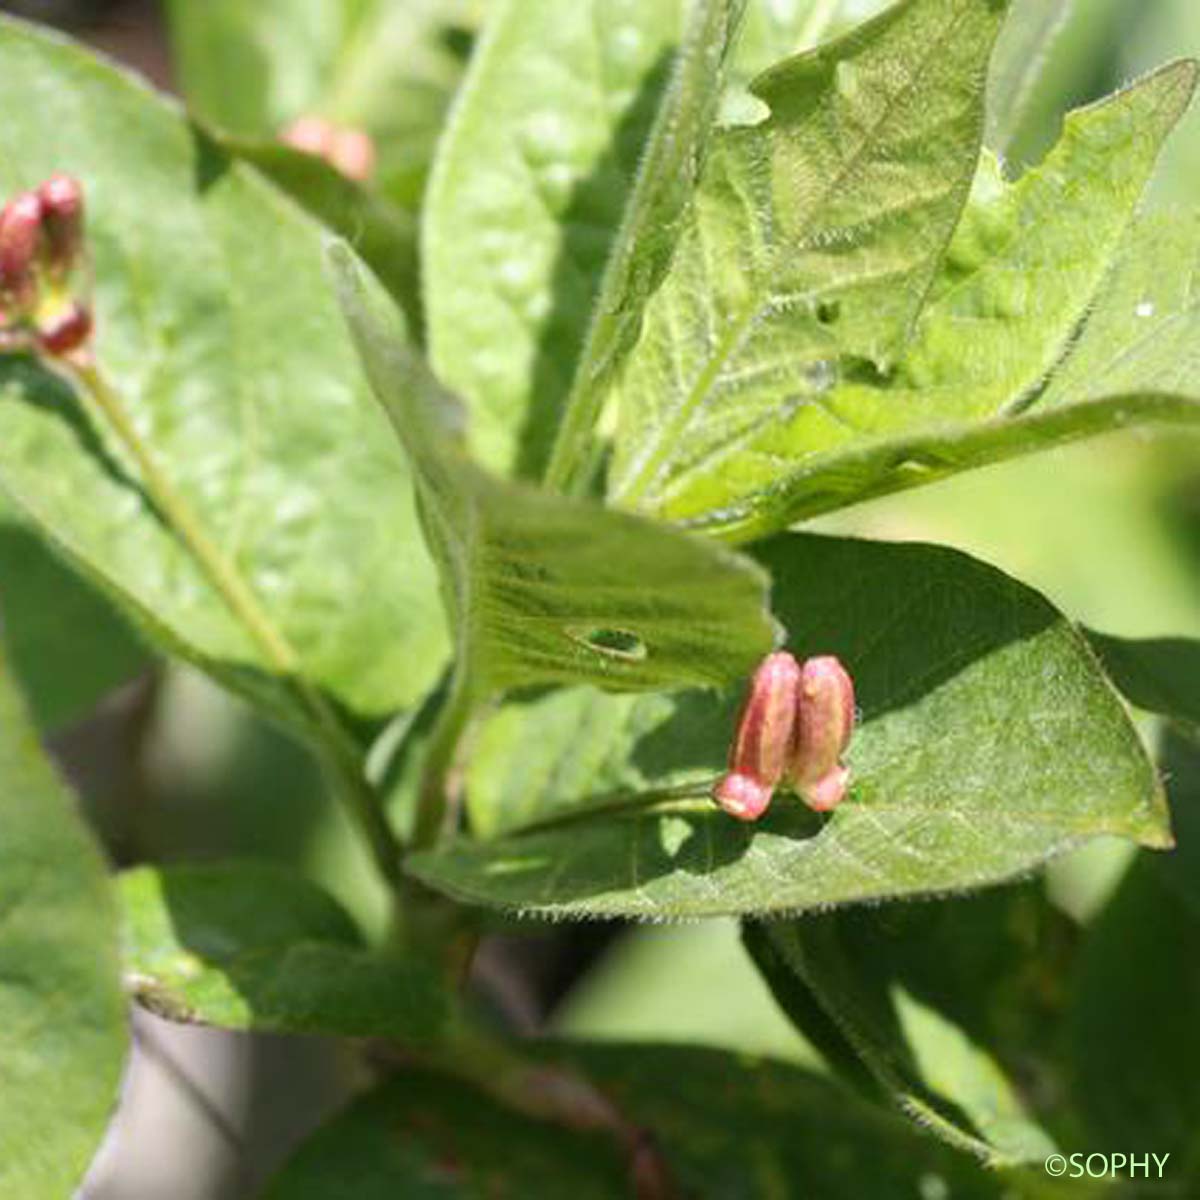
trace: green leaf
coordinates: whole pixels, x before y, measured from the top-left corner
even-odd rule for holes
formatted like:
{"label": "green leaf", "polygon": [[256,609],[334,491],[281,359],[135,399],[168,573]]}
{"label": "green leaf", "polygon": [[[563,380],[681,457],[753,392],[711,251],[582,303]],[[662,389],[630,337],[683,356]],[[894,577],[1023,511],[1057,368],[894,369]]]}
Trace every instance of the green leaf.
{"label": "green leaf", "polygon": [[666,281],[648,308],[643,334],[619,384],[619,422],[608,490],[617,503],[676,518],[708,513],[718,491],[723,501],[736,499],[747,484],[747,466],[735,457],[763,431],[807,412],[819,425],[832,423],[824,407],[841,355],[886,369],[897,360],[970,190],[981,135],[983,100],[978,84],[1000,24],[1003,5],[986,0],[905,0],[843,38],[776,67],[754,82],[754,94],[770,108],[770,117],[754,126],[732,129],[717,139]]}
{"label": "green leaf", "polygon": [[719,94],[720,69],[743,0],[698,0],[685,27],[682,0],[555,0],[534,5],[508,0],[495,8],[439,153],[430,189],[424,247],[431,358],[441,380],[471,405],[471,446],[488,466],[539,474],[568,394],[573,409],[556,472],[561,482],[578,466],[611,370],[636,332],[646,298],[658,283],[674,244],[679,212],[690,195]]}
{"label": "green leaf", "polygon": [[1074,1076],[1073,1097],[1090,1123],[1087,1134],[1096,1145],[1126,1144],[1172,1156],[1166,1174],[1185,1194],[1196,1187],[1196,1128],[1200,1115],[1200,1061],[1193,1025],[1200,1002],[1200,917],[1155,869],[1155,864],[1140,857],[1092,928],[1077,971],[1067,984],[1075,1001],[1068,1032]]}
{"label": "green leaf", "polygon": [[1180,638],[1124,639],[1088,630],[1088,637],[1120,691],[1138,708],[1174,719],[1200,732],[1200,641]]}
{"label": "green leaf", "polygon": [[264,1200],[393,1200],[398,1196],[531,1197],[567,1195],[584,1200],[611,1200],[626,1193],[625,1174],[612,1143],[601,1134],[576,1133],[517,1114],[461,1083],[426,1071],[406,1069],[403,1075],[371,1091],[311,1137],[266,1190]]}
{"label": "green leaf", "polygon": [[120,876],[120,890],[124,913],[124,962],[127,987],[141,1004],[167,1019],[268,1032],[396,1038],[423,1044],[438,1036],[447,1017],[447,999],[429,968],[367,952],[346,912],[320,888],[285,868],[247,863],[134,869]]}
{"label": "green leaf", "polygon": [[414,215],[377,192],[347,178],[317,156],[302,153],[278,142],[225,138],[222,143],[232,153],[256,167],[333,232],[348,241],[399,302],[412,326],[419,329],[422,319],[417,260],[417,223]]}
{"label": "green leaf", "polygon": [[752,85],[758,76],[783,60],[842,34],[887,7],[887,0],[748,0],[747,10],[730,69],[725,94],[722,99],[720,119],[724,125],[751,125],[768,115],[767,107],[753,94]]}
{"label": "green leaf", "polygon": [[[1026,1000],[1023,986],[1052,924],[1067,925],[1033,889],[1023,888],[955,901],[880,910],[811,915],[800,922],[748,924],[744,933],[747,947],[784,1007],[805,1033],[815,1018],[818,1030],[832,1025],[875,1079],[886,1097],[919,1125],[991,1166],[1042,1162],[1055,1145],[1032,1118],[1015,1085],[978,1035],[991,1024],[979,1017],[1004,1006],[1007,1020],[1045,1021],[1045,1013],[1022,1012],[1014,999]],[[976,1027],[969,1033],[961,1014]]]}
{"label": "green leaf", "polygon": [[1154,861],[1159,873],[1173,887],[1190,910],[1194,919],[1200,922],[1200,732],[1169,729],[1164,732],[1158,752],[1160,766],[1167,783],[1173,818],[1178,833],[1178,851]]}
{"label": "green leaf", "polygon": [[[703,1049],[634,1044],[621,1046],[564,1048],[553,1055],[594,1081],[661,1153],[679,1195],[698,1198],[812,1195],[827,1200],[887,1199],[946,1194],[966,1200],[1000,1197],[1018,1178],[985,1172],[816,1076],[789,1067]],[[633,1195],[614,1146],[552,1125],[516,1118],[462,1085],[431,1076],[406,1074],[382,1086],[313,1137],[267,1193],[269,1200],[365,1200],[411,1194],[615,1197]]]}
{"label": "green leaf", "polygon": [[736,921],[710,920],[680,925],[645,926],[623,932],[553,1010],[551,1029],[554,1035],[584,1041],[658,1041],[709,1046],[757,1056],[768,1056],[820,1070],[820,1058],[785,1017],[742,948]]}
{"label": "green leaf", "polygon": [[1200,329],[1200,213],[1145,215],[1131,229],[1103,292],[1076,344],[1040,400],[1045,408],[1060,408],[1105,397],[1158,393],[1195,398],[1200,392],[1200,354],[1197,350],[1197,334]]}
{"label": "green leaf", "polygon": [[377,392],[415,466],[423,518],[432,549],[442,568],[444,593],[459,643],[458,670],[472,699],[527,684],[588,682],[616,690],[648,690],[690,683],[720,685],[744,673],[771,647],[776,632],[766,608],[766,578],[754,564],[715,546],[637,518],[496,479],[470,461],[452,425],[457,408],[407,344],[394,307],[365,278],[346,251],[335,247],[332,256],[344,308]]}
{"label": "green leaf", "polygon": [[418,208],[438,135],[461,75],[464,43],[476,21],[473,0],[258,0],[252,5],[236,0],[170,0],[167,7],[173,52],[183,90],[192,108],[207,121],[239,138],[269,138],[297,117],[317,113],[343,124],[365,128],[372,136],[379,152],[377,188],[391,200],[414,212]]}
{"label": "green leaf", "polygon": [[106,694],[149,668],[150,658],[106,600],[54,557],[31,528],[6,507],[0,496],[0,617],[14,673],[21,681],[38,728],[45,730],[59,729],[83,717]]}
{"label": "green leaf", "polygon": [[[764,820],[750,827],[731,820],[704,797],[723,765],[737,697],[675,696],[673,712],[630,716],[627,697],[612,701],[610,779],[623,769],[642,782],[616,794],[591,794],[586,770],[572,776],[546,767],[556,726],[535,708],[536,722],[510,728],[530,756],[527,786],[547,812],[561,814],[543,829],[483,842],[459,841],[443,852],[414,855],[408,866],[430,885],[466,901],[551,915],[697,916],[796,911],[893,896],[963,890],[1002,880],[1100,834],[1116,834],[1154,846],[1170,844],[1165,807],[1155,773],[1121,704],[1080,634],[1040,596],[982,563],[945,549],[788,535],[762,546],[760,558],[773,574],[775,606],[796,654],[836,653],[854,675],[862,718],[848,753],[854,776],[849,797],[825,822],[782,795]],[[473,813],[491,808],[493,828],[504,827],[510,804],[535,812],[528,795],[515,802],[516,775],[498,773],[490,795],[469,797]],[[604,707],[598,700],[579,736],[591,761],[603,760]],[[488,780],[487,772],[472,772],[471,786]],[[662,782],[678,790],[664,797]]]}
{"label": "green leaf", "polygon": [[595,464],[590,441],[614,375],[639,336],[646,304],[667,271],[686,210],[698,181],[721,93],[724,67],[746,0],[694,0],[669,83],[664,89],[594,302],[593,314],[575,370],[560,432],[546,475],[549,487],[588,484]]}
{"label": "green leaf", "polygon": [[1008,153],[1016,139],[1032,106],[1054,42],[1069,18],[1075,0],[1014,0],[994,51],[989,78],[989,91],[985,142],[999,153]]}
{"label": "green leaf", "polygon": [[[119,604],[156,643],[243,687],[259,700],[279,675],[301,675],[363,715],[386,713],[420,699],[442,668],[447,649],[432,565],[420,543],[407,468],[374,404],[328,284],[319,229],[255,172],[237,163],[140,85],[66,43],[0,22],[0,100],[12,115],[0,131],[0,190],[29,187],[59,169],[79,175],[90,198],[90,242],[95,263],[99,372],[128,418],[130,436],[121,436],[93,390],[74,396],[61,381],[23,359],[0,358],[0,487],[78,569]],[[214,571],[201,569],[195,543],[143,469],[151,459],[260,618],[257,632],[229,606],[230,587],[214,588]]]}
{"label": "green leaf", "polygon": [[7,662],[0,651],[0,1096],[0,1194],[32,1200],[54,1200],[72,1194],[97,1148],[115,1103],[127,1038],[116,951],[116,913],[103,862],[77,814],[73,800],[39,750],[37,739],[14,687]]}
{"label": "green leaf", "polygon": [[[1162,144],[1192,95],[1196,65],[1180,62],[1097,105],[1070,115],[1060,143],[1042,166],[1008,186],[994,161],[985,155],[970,200],[932,285],[909,347],[895,367],[882,375],[846,358],[832,360],[831,339],[844,323],[843,311],[831,309],[825,359],[809,358],[804,342],[789,334],[773,361],[777,369],[750,374],[751,403],[738,384],[736,413],[722,401],[720,372],[698,420],[713,433],[663,438],[666,456],[653,468],[638,466],[640,485],[624,490],[619,438],[615,497],[659,515],[739,539],[759,535],[794,521],[877,494],[931,481],[985,461],[1139,419],[1200,419],[1197,404],[1156,405],[1152,398],[1053,411],[1065,405],[1054,384],[1040,400],[1037,392],[1064,354],[1116,259]],[[796,376],[820,361],[816,388],[789,400]],[[629,430],[633,460],[643,453],[647,428]],[[1133,304],[1123,309],[1125,338],[1133,322]],[[650,418],[648,437],[662,436],[663,427]],[[1100,394],[1132,390],[1116,385]]]}

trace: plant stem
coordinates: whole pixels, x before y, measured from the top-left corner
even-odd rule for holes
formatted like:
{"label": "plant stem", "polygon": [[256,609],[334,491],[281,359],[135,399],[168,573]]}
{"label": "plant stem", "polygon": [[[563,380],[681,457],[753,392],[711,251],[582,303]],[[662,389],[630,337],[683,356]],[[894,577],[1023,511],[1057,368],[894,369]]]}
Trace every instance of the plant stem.
{"label": "plant stem", "polygon": [[299,655],[274,624],[237,568],[210,537],[193,508],[158,462],[137,430],[122,399],[90,357],[77,356],[61,366],[78,390],[90,399],[136,464],[146,491],[190,553],[209,582],[253,640],[271,670],[287,682],[319,736],[322,764],[332,779],[332,790],[346,806],[368,843],[381,874],[393,886],[399,882],[400,847],[385,818],[378,797],[366,782],[360,752],[326,698],[301,675]]}
{"label": "plant stem", "polygon": [[425,849],[434,845],[448,828],[452,796],[457,790],[454,778],[456,771],[460,743],[472,712],[470,692],[466,684],[467,673],[460,665],[454,672],[450,688],[431,735],[421,781],[412,842],[414,849]]}
{"label": "plant stem", "polygon": [[801,31],[797,45],[797,53],[807,51],[821,42],[840,8],[841,0],[816,0]]}

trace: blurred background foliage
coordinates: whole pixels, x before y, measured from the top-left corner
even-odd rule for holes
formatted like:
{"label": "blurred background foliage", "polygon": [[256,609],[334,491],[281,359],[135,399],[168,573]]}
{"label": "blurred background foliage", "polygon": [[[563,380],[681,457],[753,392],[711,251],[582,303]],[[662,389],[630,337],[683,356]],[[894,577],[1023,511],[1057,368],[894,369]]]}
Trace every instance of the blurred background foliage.
{"label": "blurred background foliage", "polygon": [[[295,864],[331,889],[370,931],[380,926],[384,901],[339,809],[325,801],[319,775],[301,751],[194,672],[153,660],[100,596],[67,573],[11,510],[0,506],[0,619],[42,725],[116,862],[253,856]],[[858,507],[821,522],[819,528],[889,539],[937,541],[974,553],[1046,593],[1062,610],[1094,628],[1123,636],[1200,636],[1200,437],[1125,433],[968,474],[945,483]],[[475,966],[479,1002],[512,1027],[592,1037],[695,1041],[817,1065],[820,1059],[784,1019],[746,956],[733,923],[657,928],[498,926]],[[197,1127],[226,1122],[222,1136],[195,1135],[179,1169],[148,1174],[132,1144],[145,1138],[144,1114],[125,1113],[91,1186],[94,1197],[243,1195],[261,1163],[315,1120],[350,1085],[333,1052],[253,1038],[251,1054],[222,1056],[217,1048],[237,1035],[214,1034],[193,1054],[194,1031],[180,1036],[148,1023],[142,1037],[184,1064],[162,1072],[159,1087],[181,1089]],[[1169,58],[1200,53],[1200,6],[1193,0],[1078,0],[1050,55],[1037,98],[1009,154],[1009,171],[1018,172],[1052,145],[1065,109],[1095,99]],[[169,86],[174,78],[164,15],[154,3],[93,0],[8,0],[0,8],[63,26]],[[1076,922],[1129,920],[1139,901],[1126,895],[1143,865],[1131,848],[1100,845],[1053,865],[1044,885],[1051,901]],[[1193,203],[1200,160],[1200,111],[1195,107],[1170,144],[1150,198],[1156,207]],[[851,20],[878,6],[870,0],[844,0],[843,16]],[[375,96],[363,110],[366,120],[396,121]],[[796,0],[756,0],[771,15],[785,15]],[[163,1104],[130,1087],[126,1106]],[[402,172],[405,203],[414,203],[413,177]],[[205,1079],[187,1079],[188,1062]],[[1104,970],[1089,958],[1081,970]]]}

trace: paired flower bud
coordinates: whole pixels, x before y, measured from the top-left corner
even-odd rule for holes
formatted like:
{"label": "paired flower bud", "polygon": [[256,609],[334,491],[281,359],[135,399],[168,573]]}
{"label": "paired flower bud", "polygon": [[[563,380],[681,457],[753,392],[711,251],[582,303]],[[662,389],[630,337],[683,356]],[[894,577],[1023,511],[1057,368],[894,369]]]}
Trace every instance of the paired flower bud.
{"label": "paired flower bud", "polygon": [[370,135],[361,129],[338,126],[322,117],[311,115],[300,117],[279,134],[282,141],[298,150],[321,158],[347,177],[358,182],[366,182],[373,175],[376,162],[376,147]]}
{"label": "paired flower bud", "polygon": [[850,676],[834,656],[809,658],[801,666],[790,653],[783,651],[770,654],[757,669],[741,712],[728,760],[728,770],[713,790],[714,799],[729,815],[751,822],[766,812],[776,787],[785,782],[815,811],[831,811],[844,797],[851,773],[840,761],[852,735],[855,716],[854,688]]}
{"label": "paired flower bud", "polygon": [[801,669],[796,723],[788,775],[792,788],[815,812],[831,811],[843,798],[848,786],[850,771],[840,761],[852,736],[855,720],[855,701],[853,681],[836,656],[820,656],[806,660]]}
{"label": "paired flower bud", "polygon": [[9,202],[0,213],[0,294],[17,308],[24,308],[32,302],[36,291],[35,276],[43,212],[41,199],[36,193],[28,192],[19,195]]}
{"label": "paired flower bud", "polygon": [[795,658],[789,652],[776,652],[767,656],[755,672],[740,714],[728,761],[728,772],[718,783],[713,794],[718,804],[729,814],[742,820],[751,821],[758,819],[769,805],[775,788],[782,780],[791,754],[801,673]]}
{"label": "paired flower bud", "polygon": [[0,348],[27,349],[34,346],[53,356],[64,355],[82,346],[92,334],[91,308],[71,292],[72,277],[84,254],[84,196],[79,182],[66,174],[54,174],[35,192],[25,192],[11,199],[0,214]]}
{"label": "paired flower bud", "polygon": [[41,187],[38,194],[41,202],[43,230],[46,238],[47,258],[52,270],[64,275],[74,266],[82,247],[83,235],[84,198],[82,188],[78,181],[62,173],[55,173]]}

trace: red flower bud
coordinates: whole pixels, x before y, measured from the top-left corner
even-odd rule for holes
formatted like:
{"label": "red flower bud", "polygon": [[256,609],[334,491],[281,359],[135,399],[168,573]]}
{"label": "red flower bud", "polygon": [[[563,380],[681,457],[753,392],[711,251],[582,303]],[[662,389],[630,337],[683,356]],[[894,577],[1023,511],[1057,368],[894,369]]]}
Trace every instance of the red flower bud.
{"label": "red flower bud", "polygon": [[25,307],[32,301],[33,275],[43,214],[41,200],[36,193],[23,193],[12,199],[0,213],[0,291],[17,298],[18,304]]}
{"label": "red flower bud", "polygon": [[713,797],[722,808],[732,816],[748,821],[756,820],[768,807],[775,788],[783,777],[792,747],[800,682],[800,666],[789,652],[775,652],[765,658],[756,671],[739,717],[736,733],[730,748],[727,773],[714,788]]}
{"label": "red flower bud", "polygon": [[790,785],[815,811],[829,811],[842,801],[847,789],[850,771],[839,762],[852,736],[855,719],[854,687],[850,676],[836,657],[824,656],[807,659],[800,668],[799,701],[788,773]]}
{"label": "red flower bud", "polygon": [[77,180],[65,174],[56,173],[43,183],[39,192],[51,266],[57,270],[65,272],[73,265],[83,240],[84,204],[83,189]]}
{"label": "red flower bud", "polygon": [[61,356],[76,350],[88,340],[92,333],[93,323],[90,309],[78,303],[72,303],[66,310],[39,328],[37,333],[38,343],[45,352],[53,356]]}

